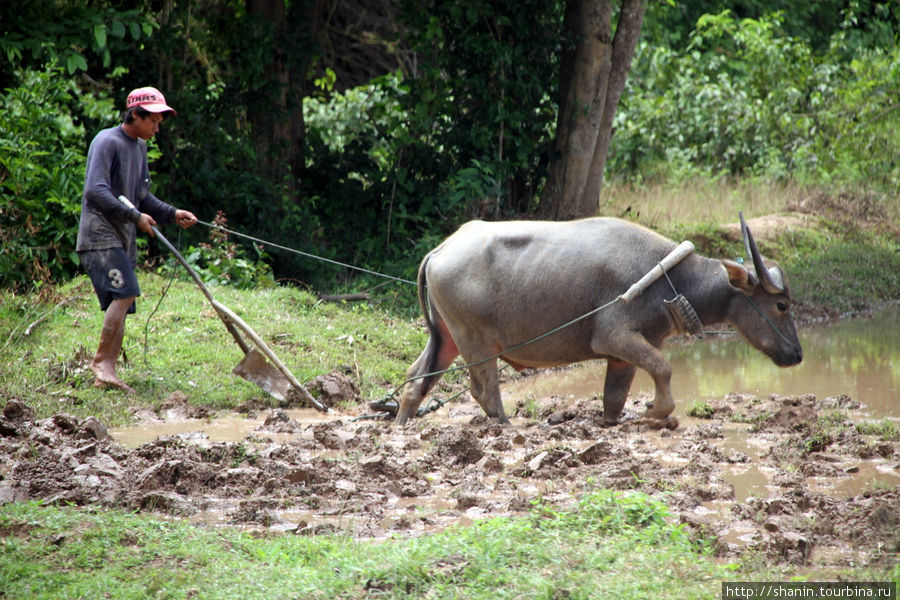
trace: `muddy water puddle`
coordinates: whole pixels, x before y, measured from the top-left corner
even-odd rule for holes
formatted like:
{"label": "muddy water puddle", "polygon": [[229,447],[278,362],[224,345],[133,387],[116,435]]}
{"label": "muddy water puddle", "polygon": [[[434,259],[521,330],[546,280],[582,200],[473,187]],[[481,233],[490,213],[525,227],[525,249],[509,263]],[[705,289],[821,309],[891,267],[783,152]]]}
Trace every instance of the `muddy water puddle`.
{"label": "muddy water puddle", "polygon": [[[890,418],[900,421],[900,304],[871,316],[801,330],[800,336],[804,349],[804,359],[801,365],[788,369],[779,368],[736,335],[707,335],[706,339],[676,340],[663,349],[673,368],[672,387],[676,400],[675,414],[684,426],[692,422],[684,413],[693,403],[716,401],[732,393],[764,398],[774,395],[813,395],[820,399],[846,396],[860,403],[859,412],[868,419]],[[539,397],[556,394],[567,401],[595,397],[598,406],[606,369],[605,361],[595,361],[517,378],[504,386],[504,403],[507,407]],[[749,425],[729,423],[722,429],[724,449],[745,452],[751,461],[745,465],[731,465],[725,471],[725,479],[734,485],[737,500],[743,500],[752,495],[766,495],[775,470],[760,465],[760,458],[772,445],[748,436]],[[870,459],[843,466],[849,472],[837,482],[829,478],[808,477],[810,489],[849,498],[874,486],[894,486],[900,483],[900,474],[886,460]],[[655,388],[652,379],[642,371],[638,371],[630,394],[651,398]]]}
{"label": "muddy water puddle", "polygon": [[[193,419],[175,418],[168,420],[155,420],[136,426],[109,429],[109,433],[116,441],[126,447],[133,448],[166,436],[178,437],[186,441],[207,442],[242,442],[263,426],[267,415],[251,416],[235,413],[208,419]],[[284,411],[289,418],[302,425],[328,421],[341,418],[336,414],[324,414],[312,409],[299,408]],[[297,434],[266,431],[266,436],[274,441],[286,442]]]}

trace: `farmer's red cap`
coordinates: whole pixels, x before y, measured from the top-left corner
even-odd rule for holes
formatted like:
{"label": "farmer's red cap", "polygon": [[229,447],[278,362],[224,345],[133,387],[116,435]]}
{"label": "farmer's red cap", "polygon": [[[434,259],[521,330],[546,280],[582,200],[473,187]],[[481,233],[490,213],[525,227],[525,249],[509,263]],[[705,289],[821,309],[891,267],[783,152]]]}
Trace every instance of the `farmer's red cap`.
{"label": "farmer's red cap", "polygon": [[149,112],[155,113],[170,112],[177,114],[175,110],[166,104],[165,98],[159,90],[153,87],[143,87],[131,91],[127,97],[126,106],[129,110],[133,108],[140,107]]}

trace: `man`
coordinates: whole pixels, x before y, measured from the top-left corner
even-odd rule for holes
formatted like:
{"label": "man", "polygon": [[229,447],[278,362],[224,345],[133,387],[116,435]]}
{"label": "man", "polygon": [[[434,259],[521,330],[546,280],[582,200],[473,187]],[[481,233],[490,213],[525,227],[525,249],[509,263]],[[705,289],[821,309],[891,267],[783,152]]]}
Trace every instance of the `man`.
{"label": "man", "polygon": [[[126,315],[136,311],[135,300],[140,291],[135,273],[137,262],[136,227],[153,237],[152,227],[174,221],[186,229],[197,222],[195,215],[186,210],[178,209],[160,200],[150,192],[150,178],[146,142],[158,132],[160,123],[168,116],[176,114],[159,90],[150,86],[133,90],[128,96],[122,124],[100,131],[90,144],[87,159],[81,216],[76,246],[82,266],[90,277],[101,307],[105,312],[98,348],[91,364],[96,387],[112,386],[131,394],[135,391],[116,375],[116,363],[122,348]],[[135,208],[129,208],[118,199],[121,194],[129,199]]]}

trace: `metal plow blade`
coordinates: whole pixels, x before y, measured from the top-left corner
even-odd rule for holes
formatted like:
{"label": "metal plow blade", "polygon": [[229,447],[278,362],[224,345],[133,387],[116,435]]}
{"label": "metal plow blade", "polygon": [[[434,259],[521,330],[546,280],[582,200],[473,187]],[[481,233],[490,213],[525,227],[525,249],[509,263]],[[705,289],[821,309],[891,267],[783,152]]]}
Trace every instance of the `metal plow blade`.
{"label": "metal plow blade", "polygon": [[233,368],[232,373],[239,376],[248,381],[257,385],[283,405],[291,405],[299,396],[284,375],[275,367],[268,362],[263,354],[254,348],[247,352],[242,360]]}
{"label": "metal plow blade", "polygon": [[[210,302],[229,331],[245,352],[245,356],[232,372],[257,385],[281,402],[293,404],[298,398],[321,412],[328,412],[328,408],[316,399],[293,375],[290,371],[250,326],[232,311],[211,297]],[[237,331],[239,328],[257,347],[252,348],[242,340]]]}

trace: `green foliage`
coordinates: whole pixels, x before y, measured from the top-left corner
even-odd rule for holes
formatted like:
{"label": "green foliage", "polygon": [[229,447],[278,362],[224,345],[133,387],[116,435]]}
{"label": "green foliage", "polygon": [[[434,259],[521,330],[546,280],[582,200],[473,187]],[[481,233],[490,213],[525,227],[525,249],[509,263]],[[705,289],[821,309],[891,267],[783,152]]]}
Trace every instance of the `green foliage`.
{"label": "green foliage", "polygon": [[150,37],[157,25],[140,9],[120,10],[110,5],[98,7],[95,3],[84,0],[61,2],[50,0],[31,0],[17,3],[4,3],[0,12],[0,66],[41,68],[46,64],[63,68],[69,75],[90,70],[89,61],[98,60],[104,70],[113,67],[114,52],[120,51],[129,43],[139,43]]}
{"label": "green foliage", "polygon": [[830,48],[817,53],[808,40],[784,34],[785,16],[782,12],[737,20],[728,10],[700,16],[684,50],[641,43],[618,114],[609,163],[611,176],[631,180],[659,180],[682,181],[695,177],[762,176],[775,181],[787,179],[861,185],[895,194],[900,185],[895,157],[900,149],[894,132],[900,124],[900,113],[894,100],[900,93],[900,48],[896,43],[880,47],[866,47],[858,36],[849,35],[850,21],[834,36]]}
{"label": "green foliage", "polygon": [[[536,508],[536,514],[542,519],[552,519],[550,527],[555,527],[561,522],[576,531],[581,531],[587,534],[620,533],[646,527],[648,535],[645,539],[658,539],[656,528],[663,528],[668,541],[689,546],[689,539],[680,528],[670,528],[668,524],[671,514],[667,506],[643,493],[635,492],[621,492],[609,490],[599,490],[591,493],[580,499],[577,509],[561,513],[540,504]],[[543,523],[539,519],[538,527]]]}
{"label": "green foliage", "polygon": [[[431,152],[440,151],[449,159],[448,168],[440,176],[453,187],[452,178],[462,179],[462,193],[478,212],[497,218],[525,213],[541,187],[549,163],[556,115],[554,93],[563,41],[560,33],[564,11],[562,3],[530,1],[516,3],[514,9],[507,3],[485,0],[463,3],[407,3],[404,20],[409,32],[408,40],[425,61],[419,76],[410,82],[407,108],[417,121],[412,133],[431,137]],[[463,172],[472,169],[488,184],[472,189]],[[487,200],[488,206],[477,206]]]}
{"label": "green foliage", "polygon": [[[239,246],[233,245],[228,249],[208,244],[200,244],[199,247],[191,246],[185,254],[185,259],[204,282],[222,285],[232,285],[241,289],[250,289],[259,288],[275,285],[270,266],[262,260],[264,254],[260,251],[256,261],[243,257]],[[182,273],[180,266],[173,266],[178,273]]]}
{"label": "green foliage", "polygon": [[[247,247],[239,245],[229,238],[229,234],[221,229],[210,229],[209,241],[190,247],[182,253],[185,260],[204,282],[221,285],[228,285],[241,289],[261,289],[275,285],[270,266],[266,261],[267,256],[258,245],[253,244],[248,247],[256,253],[253,257],[247,257]],[[183,267],[174,258],[158,270],[162,275],[174,274],[184,280],[189,280],[190,276]],[[219,212],[212,224],[225,228],[227,224],[224,214]]]}
{"label": "green foliage", "polygon": [[701,401],[694,401],[687,407],[686,412],[687,415],[694,417],[706,419],[711,418],[715,413],[714,409],[709,403]]}
{"label": "green foliage", "polygon": [[850,59],[857,53],[880,48],[885,49],[895,46],[900,35],[900,4],[890,0],[850,0],[843,3],[839,12],[841,19],[839,27],[835,29],[830,41],[832,49]]}
{"label": "green foliage", "polygon": [[861,311],[877,303],[900,297],[900,254],[894,246],[875,246],[853,242],[836,242],[821,253],[798,257],[785,266],[792,276],[792,295],[813,306],[827,306],[841,313]]}
{"label": "green foliage", "polygon": [[365,86],[340,93],[307,99],[304,106],[307,125],[306,169],[300,174],[304,228],[318,253],[410,278],[421,256],[462,221],[471,217],[507,218],[527,212],[541,184],[548,161],[555,112],[547,84],[554,76],[556,54],[534,43],[535,38],[552,46],[562,13],[555,3],[525,2],[498,12],[496,2],[484,1],[462,5],[405,3],[402,19],[409,33],[409,42],[426,59],[415,79],[391,73]]}
{"label": "green foliage", "polygon": [[58,70],[50,69],[42,72],[30,71],[16,73],[21,83],[0,96],[0,286],[24,289],[52,280],[65,280],[77,271],[78,259],[74,252],[83,182],[85,157],[82,149],[84,130],[72,116],[86,110],[97,112],[109,108],[109,104],[82,95],[74,84],[61,77]]}
{"label": "green foliage", "polygon": [[757,19],[776,12],[783,14],[783,30],[787,36],[805,41],[817,52],[827,50],[835,33],[847,39],[841,43],[849,49],[888,47],[894,42],[900,23],[900,6],[889,0],[821,0],[799,3],[792,0],[695,0],[677,3],[669,0],[660,0],[649,7],[644,20],[643,35],[656,44],[678,49],[686,45],[697,22],[703,15],[716,15],[727,9],[743,18]]}
{"label": "green foliage", "polygon": [[[390,168],[392,157],[390,142],[393,138],[408,139],[408,134],[403,126],[405,116],[401,101],[408,90],[401,73],[391,73],[373,81],[368,85],[326,95],[315,95],[304,99],[304,117],[307,128],[307,134],[331,152],[341,152],[352,142],[361,138],[370,138],[374,141],[368,149],[381,169]],[[383,137],[378,139],[379,131],[383,132]]]}
{"label": "green foliage", "polygon": [[896,159],[898,152],[898,137],[896,133],[900,128],[900,107],[896,102],[900,94],[900,43],[885,47],[858,51],[848,63],[841,65],[841,71],[828,78],[831,86],[825,89],[826,82],[822,81],[822,102],[811,147],[803,157],[802,175],[821,183],[850,183],[894,194],[900,189],[900,163]]}

